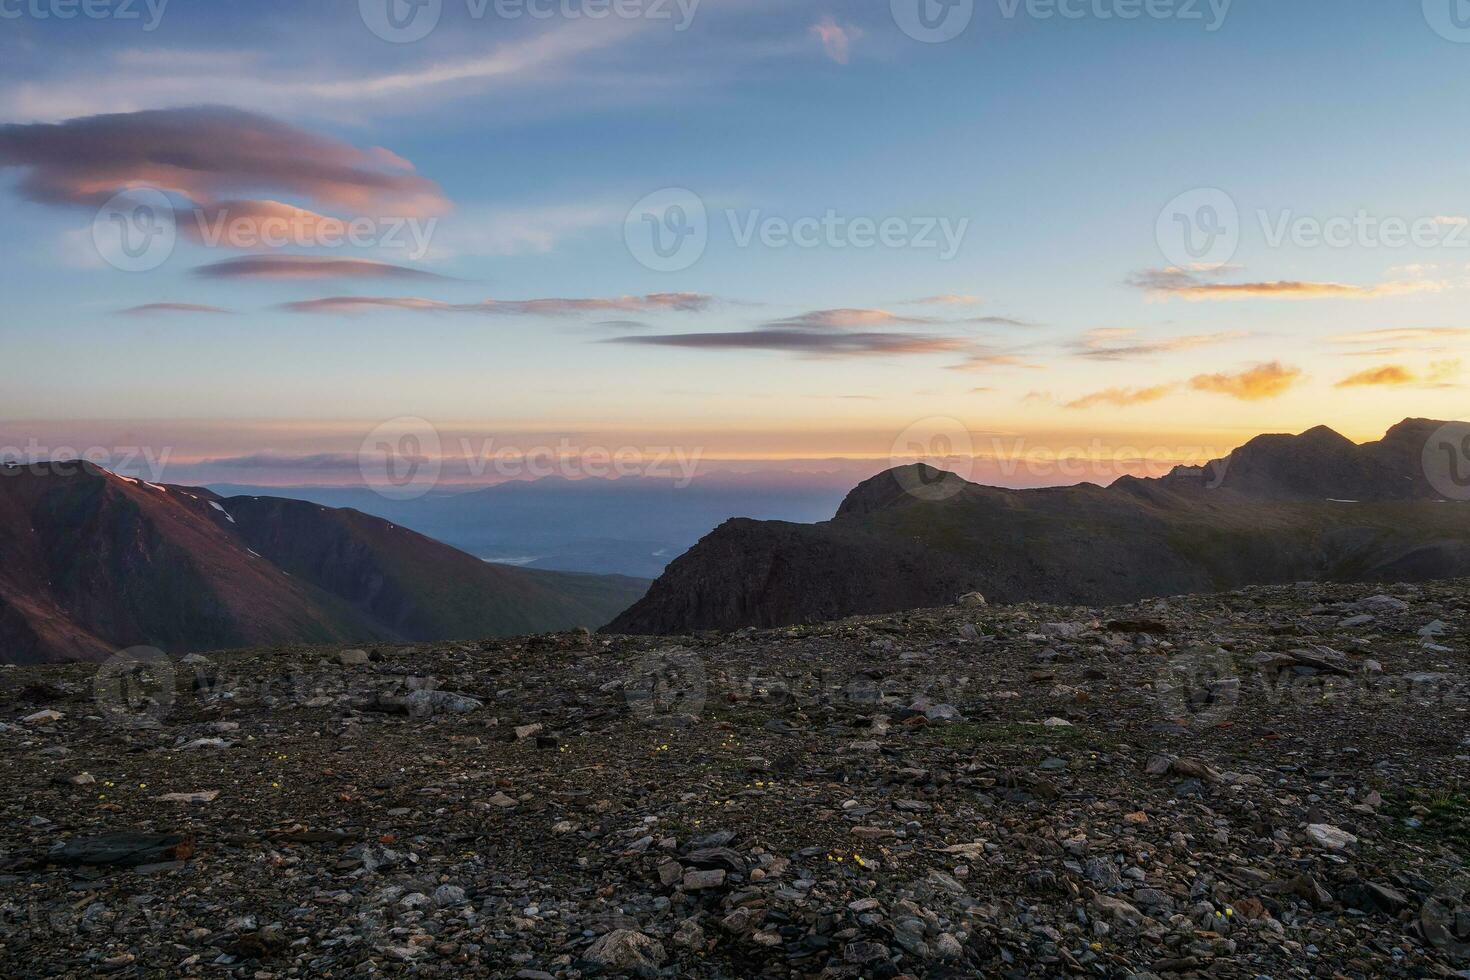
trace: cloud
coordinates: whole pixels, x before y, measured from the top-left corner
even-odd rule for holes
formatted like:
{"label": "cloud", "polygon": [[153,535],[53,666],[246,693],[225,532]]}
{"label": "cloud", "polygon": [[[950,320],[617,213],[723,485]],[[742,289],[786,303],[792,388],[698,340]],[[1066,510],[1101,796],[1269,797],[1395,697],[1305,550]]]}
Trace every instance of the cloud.
{"label": "cloud", "polygon": [[1076,356],[1103,361],[1115,361],[1159,355],[1224,343],[1249,337],[1249,332],[1236,331],[1189,335],[1151,340],[1134,340],[1140,331],[1132,328],[1097,328],[1070,344]]}
{"label": "cloud", "polygon": [[846,65],[849,61],[850,43],[862,35],[861,30],[850,25],[846,26],[841,25],[829,14],[809,28],[809,33],[820,41],[827,56],[834,62]]}
{"label": "cloud", "polygon": [[[1029,327],[1035,325],[1028,321],[1002,316],[990,316],[972,317],[950,320],[924,316],[907,316],[876,308],[839,308],[812,311],[795,316],[770,322],[765,326],[776,328],[821,329],[873,328],[890,326],[947,324],[954,325],[981,325],[1015,327]],[[909,301],[909,306],[931,300]]]}
{"label": "cloud", "polygon": [[961,363],[949,366],[949,370],[970,371],[1001,367],[1011,367],[1029,369],[1041,369],[1041,365],[1030,362],[1012,353],[981,351],[971,354]]}
{"label": "cloud", "polygon": [[1405,367],[1398,365],[1385,365],[1380,367],[1368,369],[1357,373],[1336,383],[1335,387],[1341,388],[1362,386],[1399,385],[1411,384],[1417,380],[1416,376]]}
{"label": "cloud", "polygon": [[874,327],[909,324],[923,324],[935,322],[928,318],[904,317],[881,309],[839,308],[813,311],[771,322],[767,326],[775,328],[819,329],[834,328]]}
{"label": "cloud", "polygon": [[194,274],[201,277],[219,279],[249,278],[299,280],[350,279],[443,280],[442,276],[421,270],[368,259],[283,254],[267,256],[249,256],[225,260],[195,268]]}
{"label": "cloud", "polygon": [[359,313],[377,309],[394,309],[430,312],[472,313],[494,315],[566,316],[590,312],[609,311],[647,313],[670,311],[697,312],[706,309],[713,301],[713,297],[696,293],[659,293],[642,296],[627,296],[608,298],[542,298],[526,300],[501,300],[489,299],[476,303],[460,304],[415,297],[385,297],[339,296],[285,303],[280,308],[291,312],[326,314]]}
{"label": "cloud", "polygon": [[1448,288],[1445,283],[1426,280],[1395,280],[1372,286],[1362,286],[1331,282],[1288,280],[1238,283],[1204,282],[1196,271],[1171,268],[1145,270],[1130,277],[1127,284],[1164,298],[1176,296],[1192,301],[1225,300],[1256,298],[1297,299],[1372,299],[1423,292],[1438,292]]}
{"label": "cloud", "polygon": [[1189,383],[1193,390],[1222,394],[1241,400],[1253,401],[1279,397],[1303,376],[1299,368],[1283,366],[1280,362],[1269,362],[1235,374],[1221,373],[1196,375]]}
{"label": "cloud", "polygon": [[215,314],[230,314],[232,311],[215,306],[189,303],[169,302],[157,302],[132,307],[117,311],[123,315],[147,315],[157,313],[192,313]]}
{"label": "cloud", "polygon": [[1422,375],[1402,365],[1392,364],[1368,369],[1354,374],[1336,383],[1334,387],[1341,388],[1375,386],[1398,386],[1413,385],[1421,387],[1437,387],[1460,372],[1461,363],[1458,359],[1433,362]]}
{"label": "cloud", "polygon": [[1034,322],[1016,318],[992,315],[968,318],[958,322],[969,324],[1014,327],[1022,328],[1037,326]]}
{"label": "cloud", "polygon": [[455,309],[453,305],[442,301],[416,297],[375,297],[337,296],[284,303],[278,308],[290,312],[316,314],[356,314],[381,309],[393,309],[417,311],[449,312]]}
{"label": "cloud", "polygon": [[1171,384],[1167,384],[1144,388],[1127,388],[1117,387],[1107,389],[1087,395],[1073,401],[1065,403],[1064,407],[1070,409],[1084,409],[1102,405],[1125,407],[1157,401],[1172,392],[1176,386]]}
{"label": "cloud", "polygon": [[563,240],[578,237],[594,229],[622,226],[627,207],[596,204],[567,204],[504,210],[492,210],[460,215],[452,227],[441,228],[435,235],[432,249],[436,257],[466,255],[498,257],[552,252]]}
{"label": "cloud", "polygon": [[421,217],[445,213],[450,205],[437,185],[416,173],[406,160],[382,148],[362,149],[256,114],[217,105],[83,117],[55,124],[0,124],[0,167],[22,170],[18,190],[26,199],[43,204],[97,207],[123,189],[149,186],[187,198],[195,207],[218,208],[226,201],[238,209],[271,212],[284,206],[274,201],[229,200],[234,194],[267,190],[298,195],[321,207],[359,216]]}
{"label": "cloud", "polygon": [[984,301],[977,295],[973,295],[968,292],[942,292],[938,295],[927,295],[916,300],[904,300],[899,306],[973,306]]}
{"label": "cloud", "polygon": [[1372,330],[1333,336],[1328,340],[1334,344],[1352,345],[1416,345],[1470,337],[1470,328],[1444,327],[1435,328],[1396,328]]}
{"label": "cloud", "polygon": [[507,301],[490,299],[478,303],[455,307],[459,311],[514,315],[537,315],[560,316],[603,311],[638,313],[647,313],[668,311],[687,312],[700,312],[708,308],[713,301],[713,297],[701,293],[679,292],[605,298],[549,298]]}
{"label": "cloud", "polygon": [[[0,94],[0,113],[9,118],[53,120],[100,112],[128,112],[140,107],[191,106],[211,101],[275,112],[281,106],[339,117],[343,108],[361,105],[379,113],[393,106],[417,105],[426,97],[467,98],[497,85],[524,87],[541,82],[569,82],[568,69],[576,59],[617,46],[656,24],[645,17],[564,20],[531,36],[517,37],[468,55],[416,63],[402,69],[376,72],[348,63],[334,75],[324,74],[329,58],[308,58],[300,48],[281,47],[274,58],[253,54],[232,57],[229,51],[170,52],[162,58],[156,50],[123,52],[101,65],[94,53],[88,63],[91,73],[70,63],[52,77],[10,85]],[[306,40],[316,48],[342,48],[341,39],[314,36]],[[387,59],[375,54],[374,65]]]}
{"label": "cloud", "polygon": [[964,348],[967,342],[954,338],[882,332],[822,332],[794,329],[760,329],[748,331],[696,333],[616,337],[602,342],[708,350],[765,350],[817,355],[841,356],[926,354],[948,352]]}
{"label": "cloud", "polygon": [[981,297],[970,294],[940,294],[921,298],[903,301],[901,305],[974,305],[982,302]]}

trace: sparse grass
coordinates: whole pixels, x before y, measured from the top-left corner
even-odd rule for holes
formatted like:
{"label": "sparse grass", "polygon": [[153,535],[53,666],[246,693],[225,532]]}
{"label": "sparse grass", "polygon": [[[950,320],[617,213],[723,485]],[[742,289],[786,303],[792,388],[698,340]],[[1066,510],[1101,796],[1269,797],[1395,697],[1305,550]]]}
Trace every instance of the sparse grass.
{"label": "sparse grass", "polygon": [[[1397,795],[1388,799],[1385,809],[1388,814],[1394,817],[1397,825],[1406,835],[1436,839],[1463,857],[1470,858],[1470,795],[1463,793],[1435,793],[1411,790],[1402,795]],[[1401,821],[1411,816],[1419,816],[1412,811],[1414,806],[1422,806],[1430,812],[1418,817],[1423,822],[1419,828],[1406,828]]]}

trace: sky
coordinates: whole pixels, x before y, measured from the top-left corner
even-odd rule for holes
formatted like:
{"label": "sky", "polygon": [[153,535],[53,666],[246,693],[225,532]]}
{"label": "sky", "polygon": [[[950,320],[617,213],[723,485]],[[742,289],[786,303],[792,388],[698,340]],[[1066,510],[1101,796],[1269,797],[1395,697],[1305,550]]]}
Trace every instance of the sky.
{"label": "sky", "polygon": [[1254,434],[1327,425],[1364,442],[1404,417],[1464,418],[1470,240],[1463,106],[1470,102],[1470,23],[1458,0],[1386,3],[1375,0],[896,0],[858,4],[717,0],[343,0],[224,4],[187,0],[0,0],[0,342],[8,369],[0,395],[0,452],[35,456],[76,449],[124,470],[154,458],[197,480],[334,485],[399,456],[460,458],[444,479],[492,483],[538,453],[581,475],[650,474],[656,460],[697,460],[716,471],[979,457],[974,474],[1015,485],[1072,481],[1037,469],[1037,459],[1086,457],[1097,479],[1220,456]]}

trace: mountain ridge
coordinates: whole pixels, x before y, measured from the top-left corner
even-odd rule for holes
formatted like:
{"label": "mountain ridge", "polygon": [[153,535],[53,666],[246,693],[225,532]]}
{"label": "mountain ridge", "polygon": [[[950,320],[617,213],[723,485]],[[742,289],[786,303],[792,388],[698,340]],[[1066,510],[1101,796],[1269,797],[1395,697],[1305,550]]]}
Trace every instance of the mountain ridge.
{"label": "mountain ridge", "polygon": [[994,600],[1105,603],[1308,579],[1331,581],[1415,580],[1470,574],[1470,509],[1443,502],[1421,465],[1426,439],[1445,422],[1409,418],[1389,429],[1382,440],[1357,445],[1324,425],[1296,434],[1268,434],[1251,439],[1229,456],[1198,467],[1178,467],[1161,478],[1124,477],[1105,488],[1092,483],[1025,491],[982,486],[921,463],[895,467],[861,483],[848,494],[831,520],[810,525],[727,521],[674,561],[645,596],[606,627],[608,632],[671,634],[709,628],[768,627],[854,614],[877,614],[951,602],[962,592],[979,591]]}
{"label": "mountain ridge", "polygon": [[603,624],[642,590],[640,580],[516,569],[487,563],[415,532],[362,513],[280,498],[223,497],[201,488],[146,483],[81,462],[0,467],[0,552],[8,557],[0,571],[0,661],[98,660],[131,645],[156,646],[168,652],[281,642],[368,642],[378,640],[471,639]]}

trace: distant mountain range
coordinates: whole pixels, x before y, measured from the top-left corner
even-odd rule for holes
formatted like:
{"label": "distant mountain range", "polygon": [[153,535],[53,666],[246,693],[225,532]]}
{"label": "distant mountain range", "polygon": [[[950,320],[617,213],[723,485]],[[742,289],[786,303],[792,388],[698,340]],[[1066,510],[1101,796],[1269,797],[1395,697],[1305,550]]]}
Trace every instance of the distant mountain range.
{"label": "distant mountain range", "polygon": [[648,582],[634,578],[550,572],[493,565],[411,530],[359,512],[277,497],[219,495],[206,489],[148,484],[76,462],[0,468],[0,662],[99,660],[124,647],[149,644],[171,652],[276,644],[469,639],[601,626],[640,595]]}
{"label": "distant mountain range", "polygon": [[830,515],[854,480],[821,473],[795,481],[785,474],[755,475],[740,478],[724,475],[701,476],[686,485],[671,479],[644,477],[574,480],[558,477],[509,482],[488,488],[441,490],[410,500],[394,500],[366,488],[295,487],[269,488],[239,484],[210,486],[220,494],[288,496],[335,507],[350,507],[414,529],[481,558],[534,568],[627,575],[651,579],[722,521],[734,516],[814,522]]}
{"label": "distant mountain range", "polygon": [[892,469],[855,487],[830,521],[815,524],[728,520],[669,566],[644,597],[607,627],[612,632],[671,634],[706,628],[774,626],[951,603],[962,593],[978,591],[994,602],[1039,601],[1075,604],[1110,604],[1150,597],[1310,579],[1332,581],[1401,581],[1470,575],[1470,503],[1444,500],[1423,471],[1426,442],[1442,423],[1415,418],[1396,425],[1379,442],[1357,445],[1325,426],[1297,435],[1263,435],[1204,467],[1180,467],[1160,479],[1123,478],[1106,488],[1090,484],[1055,489],[1007,490],[976,485],[922,464]]}

